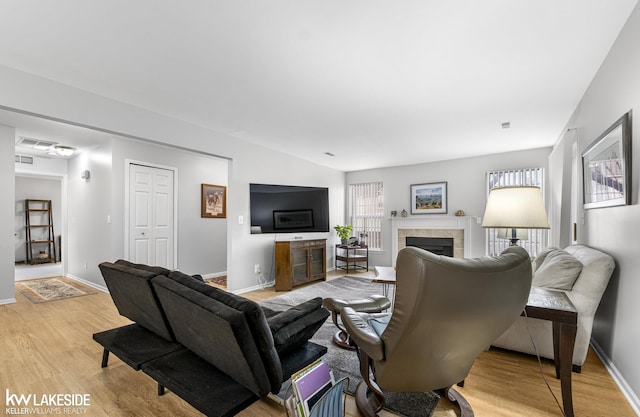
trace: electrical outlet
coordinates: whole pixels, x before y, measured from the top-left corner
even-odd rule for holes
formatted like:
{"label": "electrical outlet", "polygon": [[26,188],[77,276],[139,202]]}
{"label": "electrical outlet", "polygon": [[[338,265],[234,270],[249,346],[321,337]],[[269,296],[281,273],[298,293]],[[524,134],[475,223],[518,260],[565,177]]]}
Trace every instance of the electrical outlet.
{"label": "electrical outlet", "polygon": [[254,267],[254,273],[256,274],[260,274],[261,272],[261,268],[260,264],[255,264]]}

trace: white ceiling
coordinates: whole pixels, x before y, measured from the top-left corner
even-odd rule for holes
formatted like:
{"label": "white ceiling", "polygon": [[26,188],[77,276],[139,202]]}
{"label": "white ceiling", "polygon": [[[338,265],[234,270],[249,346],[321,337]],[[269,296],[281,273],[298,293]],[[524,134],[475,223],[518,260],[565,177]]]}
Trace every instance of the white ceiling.
{"label": "white ceiling", "polygon": [[[218,132],[287,152],[317,163],[347,171],[386,166],[426,162],[553,145],[638,0],[457,0],[451,1],[309,0],[188,0],[93,0],[3,0],[0,6],[0,64],[213,129]],[[511,122],[511,129],[501,129],[501,122]]]}

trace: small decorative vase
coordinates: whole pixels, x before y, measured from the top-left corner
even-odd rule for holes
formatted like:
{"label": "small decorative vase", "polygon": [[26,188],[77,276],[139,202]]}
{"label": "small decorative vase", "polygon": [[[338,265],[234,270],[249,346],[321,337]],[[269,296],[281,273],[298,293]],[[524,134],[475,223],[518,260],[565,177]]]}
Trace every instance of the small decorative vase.
{"label": "small decorative vase", "polygon": [[408,215],[408,213],[404,208],[401,212],[401,216],[403,217],[407,217]]}

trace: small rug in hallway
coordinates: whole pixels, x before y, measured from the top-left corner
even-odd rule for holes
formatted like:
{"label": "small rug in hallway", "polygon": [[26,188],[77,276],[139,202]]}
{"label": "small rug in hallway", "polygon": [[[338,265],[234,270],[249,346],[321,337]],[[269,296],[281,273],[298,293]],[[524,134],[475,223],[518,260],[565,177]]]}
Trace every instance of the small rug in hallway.
{"label": "small rug in hallway", "polygon": [[225,276],[221,276],[217,277],[209,278],[205,279],[205,282],[209,284],[214,284],[225,287],[227,286],[227,277]]}
{"label": "small rug in hallway", "polygon": [[97,293],[97,290],[71,279],[63,277],[53,277],[51,278],[46,278],[23,281],[16,282],[15,286],[18,291],[33,303],[41,303],[66,299]]}
{"label": "small rug in hallway", "polygon": [[[345,276],[328,281],[306,286],[260,302],[260,304],[275,310],[282,310],[317,296],[347,299],[352,299],[375,294],[382,294],[382,285],[374,282],[369,279]],[[354,395],[356,387],[361,380],[359,369],[359,363],[356,352],[347,350],[338,347],[330,341],[336,330],[330,318],[329,318],[311,340],[318,344],[327,346],[329,352],[322,358],[332,368],[335,378],[349,377],[348,393]],[[387,393],[385,408],[401,416],[414,417],[431,417],[439,399],[438,395],[432,392],[423,393]],[[290,383],[286,382],[278,395],[282,400],[291,394]]]}

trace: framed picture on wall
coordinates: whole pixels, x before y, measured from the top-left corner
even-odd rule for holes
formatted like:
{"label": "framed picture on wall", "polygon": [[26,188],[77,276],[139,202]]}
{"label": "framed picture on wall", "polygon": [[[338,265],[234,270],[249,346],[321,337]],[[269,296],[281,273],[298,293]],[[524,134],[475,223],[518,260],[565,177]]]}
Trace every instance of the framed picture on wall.
{"label": "framed picture on wall", "polygon": [[584,208],[587,209],[631,204],[631,138],[629,113],[626,113],[593,142],[582,154]]}
{"label": "framed picture on wall", "polygon": [[226,186],[222,186],[209,184],[202,184],[201,193],[201,218],[226,218]]}
{"label": "framed picture on wall", "polygon": [[447,213],[447,182],[435,182],[437,183],[414,184],[410,186],[411,196],[411,200],[410,204],[411,208],[411,214],[438,214]]}

